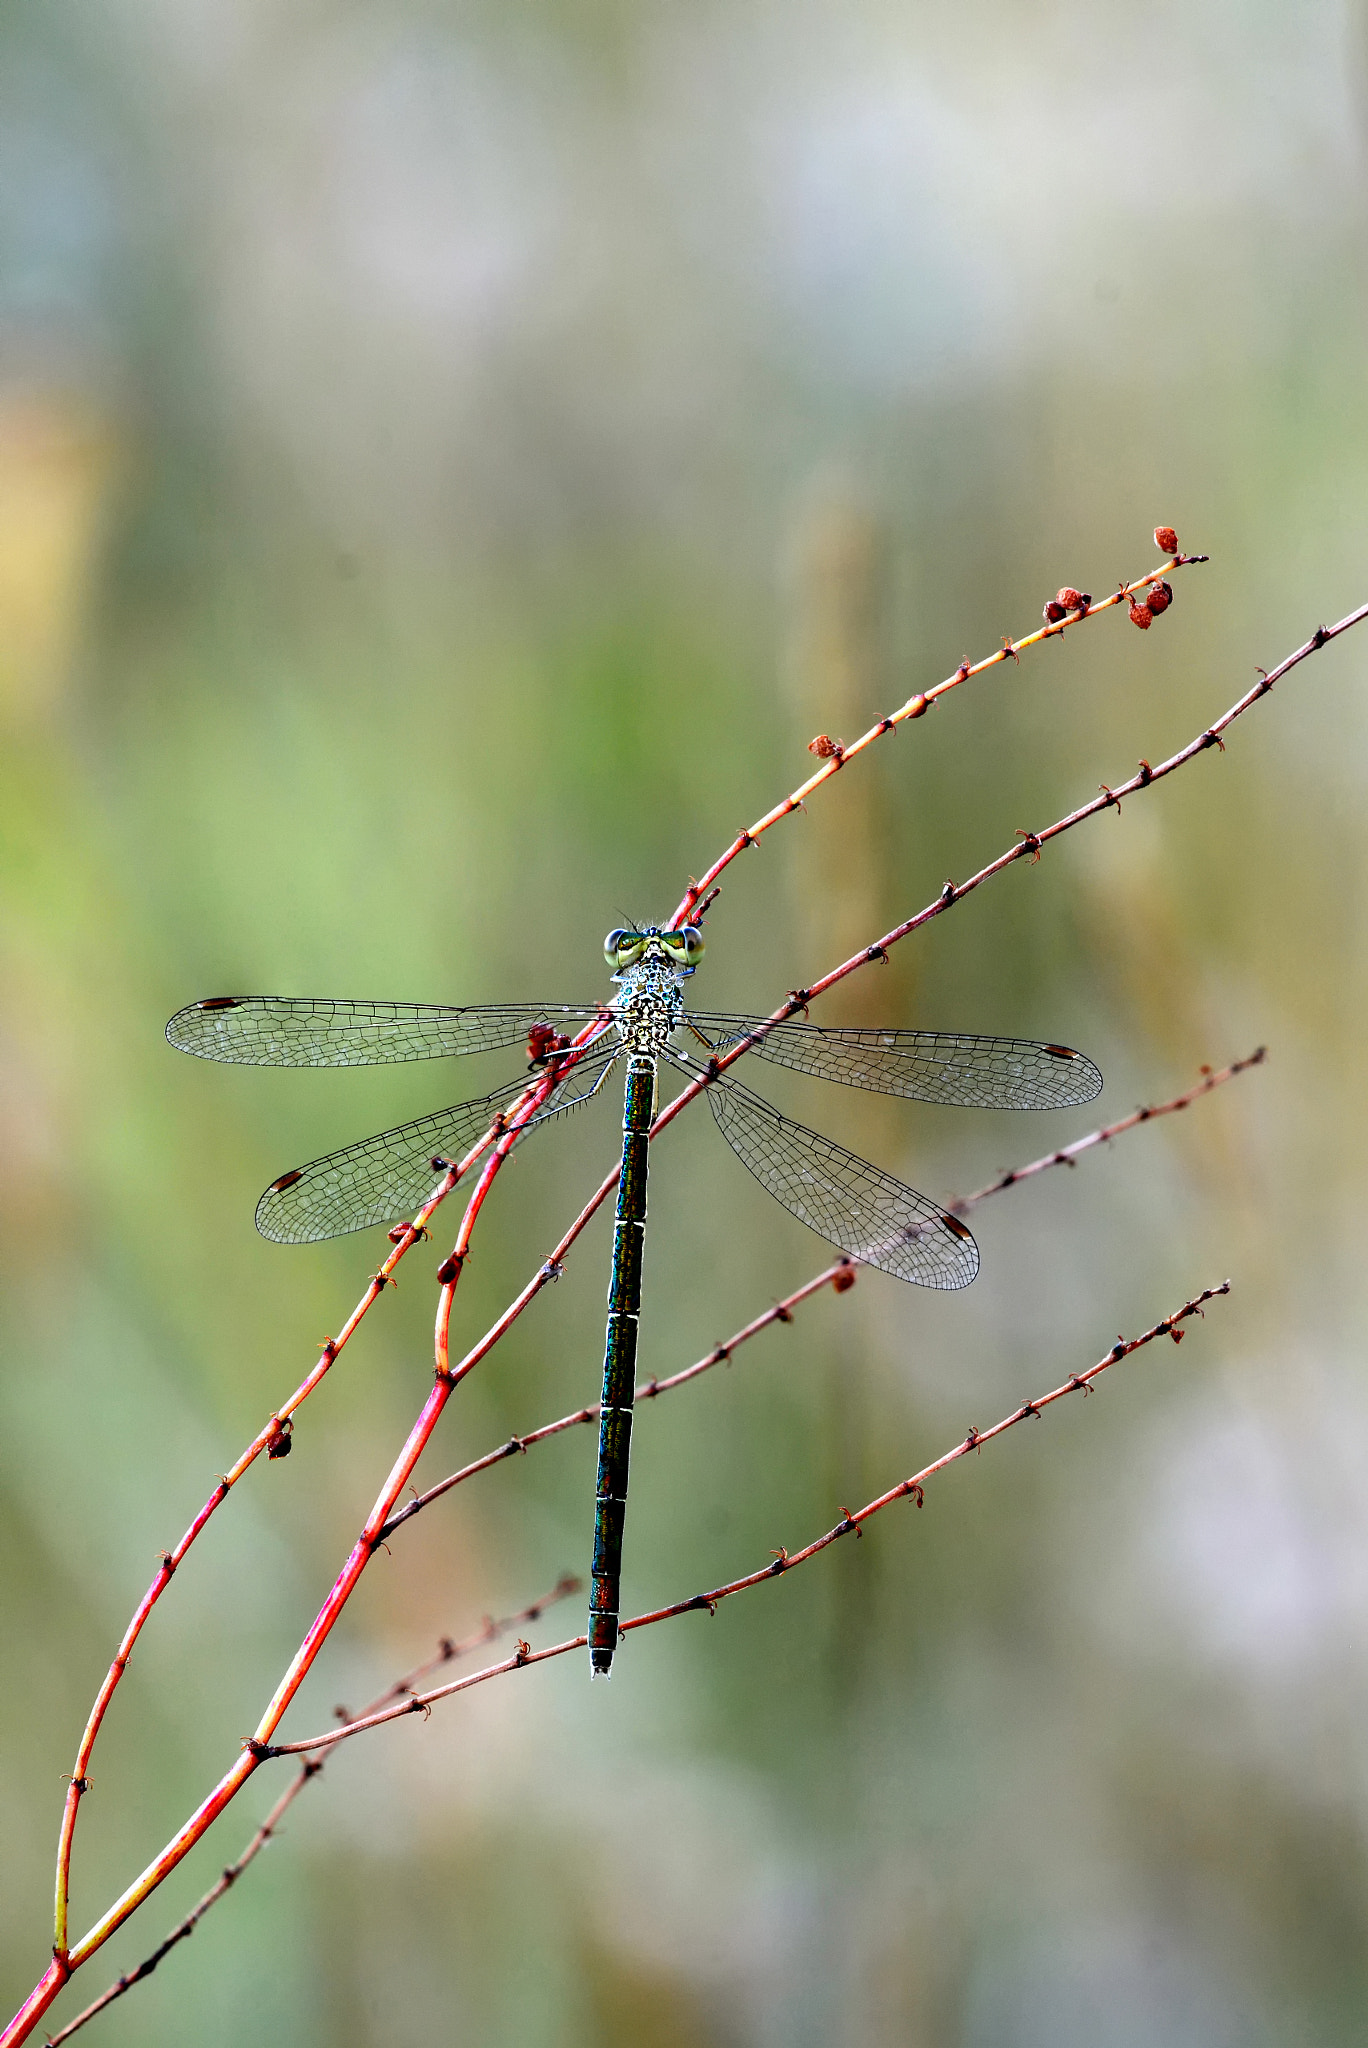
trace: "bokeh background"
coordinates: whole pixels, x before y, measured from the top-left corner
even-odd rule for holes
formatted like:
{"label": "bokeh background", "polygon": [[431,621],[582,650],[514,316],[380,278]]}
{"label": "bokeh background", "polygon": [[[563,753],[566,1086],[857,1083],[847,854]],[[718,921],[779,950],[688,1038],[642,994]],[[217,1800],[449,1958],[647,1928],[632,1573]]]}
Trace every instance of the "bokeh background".
{"label": "bokeh background", "polygon": [[[44,1967],[62,1774],[129,1610],[202,1499],[357,1297],[376,1243],[283,1251],[253,1233],[255,1195],[283,1167],[504,1078],[509,1061],[303,1076],[212,1068],[172,1054],[161,1025],[186,1000],[227,989],[461,1000],[598,998],[604,929],[668,912],[686,879],[808,770],[813,732],[843,735],[1034,622],[1058,583],[1101,592],[1150,565],[1157,520],[1212,556],[1145,637],[1116,612],[974,685],[878,749],[726,876],[697,1002],[764,1009],[1013,840],[1190,737],[1313,627],[1368,597],[1365,177],[1368,15],[1343,0],[934,5],[855,0],[440,1],[12,0],[0,17],[0,1919],[7,2010]],[[979,1211],[983,1274],[967,1296],[933,1297],[870,1274],[639,1420],[625,1589],[636,1610],[752,1568],[1228,1273],[1237,1288],[1182,1345],[1155,1348],[782,1583],[632,1640],[608,1688],[568,1658],[344,1749],[240,1888],[100,2029],[107,2043],[660,2044],[660,2048],[1197,2048],[1359,2042],[1368,1992],[1368,1383],[1365,1368],[1368,637],[1308,663],[1214,753],[941,920],[821,1014],[1065,1038],[1099,1058],[1114,1116],[1266,1041],[1269,1063],[1200,1107]],[[438,1232],[302,1415],[290,1460],[254,1469],[157,1612],[105,1729],[77,1842],[73,1921],[84,1929],[227,1766],[316,1608],[428,1386]],[[594,1443],[580,1430],[463,1488],[379,1557],[285,1727],[303,1734],[428,1651],[587,1566]],[[702,1114],[680,1119],[654,1161],[643,1371],[678,1370],[829,1256],[755,1188]],[[596,1396],[608,1217],[446,1413],[425,1478]],[[1086,1130],[1090,1115],[1014,1118],[876,1102],[761,1071],[774,1099],[942,1199]],[[454,1322],[469,1341],[536,1266],[614,1154],[616,1113],[600,1104],[521,1151],[486,1213]],[[145,1953],[242,1844],[282,1782],[267,1775],[63,1998],[56,2021]],[[528,1633],[549,1642],[579,1626],[579,1600]]]}

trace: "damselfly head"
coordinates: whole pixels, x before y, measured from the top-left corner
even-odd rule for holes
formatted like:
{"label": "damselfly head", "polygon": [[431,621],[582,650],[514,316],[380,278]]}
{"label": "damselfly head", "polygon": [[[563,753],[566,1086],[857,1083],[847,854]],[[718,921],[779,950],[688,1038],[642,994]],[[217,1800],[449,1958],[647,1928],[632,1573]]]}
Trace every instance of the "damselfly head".
{"label": "damselfly head", "polygon": [[665,955],[674,965],[692,974],[704,953],[704,940],[698,926],[686,926],[677,930],[648,927],[642,930],[615,929],[608,934],[604,943],[605,960],[616,975],[635,966],[652,952]]}

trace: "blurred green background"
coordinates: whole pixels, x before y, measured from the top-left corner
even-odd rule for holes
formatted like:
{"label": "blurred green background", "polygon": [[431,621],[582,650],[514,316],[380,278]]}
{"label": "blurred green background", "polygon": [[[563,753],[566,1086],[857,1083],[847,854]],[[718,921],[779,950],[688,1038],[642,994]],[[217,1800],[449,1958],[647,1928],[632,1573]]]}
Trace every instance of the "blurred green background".
{"label": "blurred green background", "polygon": [[[1101,593],[1149,566],[1157,520],[1212,556],[1145,637],[1116,612],[973,685],[881,747],[732,869],[712,917],[698,1005],[765,1009],[1012,841],[1189,738],[1311,629],[1368,597],[1365,178],[1368,16],[1334,0],[958,7],[855,0],[445,5],[436,0],[11,0],[0,14],[0,1944],[10,2008],[45,1965],[62,1774],[124,1623],[156,1561],[356,1299],[381,1237],[289,1252],[255,1236],[255,1196],[285,1166],[505,1078],[510,1061],[303,1076],[210,1068],[169,1051],[163,1020],[192,997],[229,989],[467,1001],[601,997],[604,930],[669,912],[687,878],[806,772],[814,731],[844,735],[1037,619],[1060,582]],[[237,1892],[99,2028],[106,2043],[662,2044],[662,2048],[1226,2048],[1361,2041],[1368,1981],[1368,1385],[1365,1374],[1368,638],[1321,654],[1184,775],[1010,873],[821,1013],[1064,1038],[1098,1057],[1111,1117],[1267,1040],[1270,1063],[1205,1104],[980,1211],[983,1274],[967,1296],[935,1297],[870,1273],[638,1422],[624,1596],[635,1611],[754,1567],[1228,1273],[1237,1289],[1182,1346],[1158,1346],[790,1579],[629,1641],[609,1688],[570,1658],[344,1749]],[[288,1462],[255,1467],[158,1610],[105,1728],[77,1841],[73,1923],[85,1928],[228,1765],[323,1595],[429,1384],[438,1232],[302,1414]],[[463,1488],[380,1556],[285,1727],[304,1734],[430,1650],[587,1566],[594,1443],[580,1430]],[[654,1160],[643,1371],[673,1372],[826,1261],[827,1251],[756,1189],[702,1114],[680,1119]],[[445,1415],[425,1478],[597,1395],[607,1217]],[[1016,1119],[851,1098],[763,1070],[766,1093],[941,1199],[1084,1131],[1090,1114]],[[463,1346],[532,1272],[614,1156],[616,1113],[601,1104],[520,1152],[486,1212],[453,1325]],[[52,2025],[143,1955],[238,1849],[283,1782],[268,1773],[62,1999]],[[548,1642],[580,1626],[579,1599],[528,1633]]]}

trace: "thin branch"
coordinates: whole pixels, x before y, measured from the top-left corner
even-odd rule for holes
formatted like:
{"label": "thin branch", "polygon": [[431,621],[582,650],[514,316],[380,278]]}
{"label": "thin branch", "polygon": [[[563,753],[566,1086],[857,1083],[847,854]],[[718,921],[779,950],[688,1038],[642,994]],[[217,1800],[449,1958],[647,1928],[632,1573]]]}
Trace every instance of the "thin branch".
{"label": "thin branch", "polygon": [[[1102,784],[1102,795],[1037,832],[1016,839],[1013,845],[962,884],[949,881],[932,903],[865,947],[805,989],[792,990],[784,1004],[708,1064],[707,1071],[688,1083],[655,1119],[650,1135],[653,1140],[718,1077],[764,1038],[769,1028],[802,1013],[816,997],[871,963],[884,960],[889,949],[1020,860],[1035,863],[1043,846],[1103,811],[1120,807],[1120,799],[1152,786],[1211,748],[1223,746],[1219,736],[1296,665],[1368,616],[1366,604],[1329,628],[1323,626],[1272,671],[1260,672],[1260,681],[1183,749],[1155,768],[1143,760],[1136,775],[1112,789]],[[615,1167],[582,1209],[556,1251],[461,1362],[463,1372],[485,1357],[546,1284],[559,1276],[562,1257],[618,1183]]]}
{"label": "thin branch", "polygon": [[[689,1613],[704,1610],[714,1614],[721,1600],[758,1587],[809,1561],[896,1501],[912,1497],[921,1506],[925,1487],[936,1474],[1072,1393],[1085,1392],[1110,1367],[1163,1336],[1179,1343],[1185,1333],[1181,1326],[1190,1317],[1203,1314],[1205,1303],[1232,1290],[1228,1280],[1200,1292],[1180,1309],[1133,1339],[1120,1338],[1095,1365],[1023,1405],[985,1431],[971,1429],[964,1439],[931,1463],[853,1512],[844,1513],[838,1523],[797,1551],[776,1550],[770,1563],[756,1571],[679,1602],[631,1618],[621,1624],[622,1635]],[[520,1646],[512,1657],[335,1730],[269,1748],[269,1756],[313,1755],[355,1735],[414,1713],[425,1713],[438,1701],[512,1671],[551,1660],[584,1647],[588,1638],[582,1634],[539,1651]]]}
{"label": "thin branch", "polygon": [[[794,1307],[829,1285],[838,1293],[853,1285],[857,1264],[845,1255],[753,1320],[701,1360],[666,1379],[643,1382],[635,1389],[635,1401],[654,1397],[692,1379],[729,1358],[745,1342],[773,1324],[790,1322]],[[574,1427],[597,1422],[601,1411],[597,1402],[508,1441],[435,1484],[392,1515],[380,1535],[387,1540],[399,1527],[458,1485],[514,1455]]]}
{"label": "thin branch", "polygon": [[[1052,1167],[1072,1165],[1084,1152],[1158,1117],[1179,1111],[1267,1058],[1263,1048],[1218,1070],[1206,1069],[1201,1082],[1177,1097],[1141,1109],[1019,1169],[948,1205],[955,1214],[965,1214],[986,1199]],[[652,1399],[688,1383],[731,1358],[744,1345],[770,1326],[790,1324],[795,1308],[829,1286],[838,1295],[849,1291],[856,1281],[858,1263],[845,1255],[756,1317],[693,1364],[672,1375],[643,1381],[636,1389],[635,1400]],[[323,1765],[308,1761],[236,1862],[147,1960],[120,1979],[58,2035],[51,2037],[53,2048],[156,1967],[166,1953],[193,1930],[201,1917],[227,1890],[270,1837],[282,1813]],[[535,1622],[546,1608],[577,1591],[581,1581],[566,1575],[547,1596],[513,1616],[487,1621],[481,1630],[458,1643],[444,1640],[435,1655],[409,1670],[355,1715],[339,1712],[344,1726],[372,1720],[394,1701],[409,1701],[430,1673],[517,1627]],[[426,1491],[390,1518],[380,1533],[384,1541],[406,1521],[466,1479],[575,1426],[596,1422],[600,1407],[595,1404],[507,1442]]]}
{"label": "thin branch", "polygon": [[550,1591],[514,1614],[500,1618],[486,1617],[480,1629],[459,1640],[443,1639],[433,1655],[404,1673],[354,1716],[338,1711],[340,1719],[347,1721],[369,1715],[393,1700],[412,1694],[423,1679],[452,1661],[462,1659],[488,1643],[497,1640],[515,1628],[535,1624],[546,1610],[581,1591],[583,1582],[576,1574],[564,1573]]}
{"label": "thin branch", "polygon": [[1052,1168],[1065,1165],[1072,1167],[1081,1155],[1142,1124],[1182,1110],[1250,1068],[1265,1063],[1268,1048],[1261,1046],[1252,1054],[1218,1070],[1204,1069],[1201,1082],[1178,1096],[1158,1104],[1141,1107],[1126,1116],[1024,1166],[1010,1170],[972,1194],[946,1204],[951,1213],[963,1216],[979,1202]]}
{"label": "thin branch", "polygon": [[1177,554],[1167,558],[1161,566],[1118,588],[1098,603],[1082,602],[1082,593],[1068,592],[1070,598],[1079,598],[1081,605],[1020,639],[1005,639],[998,651],[974,664],[962,663],[953,675],[923,692],[918,692],[849,745],[834,743],[822,736],[823,766],[736,838],[698,881],[692,881],[670,921],[675,927],[687,921],[726,867],[773,826],[802,807],[806,798],[842,769],[843,765],[905,722],[923,716],[943,696],[970,679],[1019,656],[1044,641],[1061,637],[1068,627],[1128,601],[1162,577],[1183,567],[1207,562],[1208,556]]}
{"label": "thin branch", "polygon": [[[548,1263],[510,1310],[454,1371],[445,1360],[445,1336],[453,1286],[444,1279],[438,1318],[438,1383],[369,1518],[360,1540],[245,1753],[196,1810],[165,1849],[69,1954],[59,1942],[53,1963],[0,2037],[0,2048],[11,2048],[26,2036],[71,1973],[116,1929],[214,1822],[267,1753],[269,1737],[368,1561],[373,1545],[456,1380],[484,1354],[556,1270]],[[1036,857],[1045,843],[1092,815],[1174,771],[1197,753],[1221,744],[1220,734],[1291,668],[1368,615],[1366,604],[1331,628],[1322,627],[1189,746],[1154,770],[1144,761],[1138,775],[1037,834],[1032,832],[962,885],[948,884],[934,903],[831,972],[807,991],[794,991],[784,1007],[733,1047],[667,1107],[653,1127],[654,1136],[721,1072],[761,1039],[767,1026],[793,1015],[815,996],[857,970],[1021,857]],[[513,1139],[500,1139],[487,1161],[466,1216],[471,1222]],[[576,1236],[617,1182],[614,1171],[571,1228]],[[59,1925],[64,1931],[66,1862],[59,1859]],[[87,1787],[79,1771],[72,1789],[77,1800]],[[69,1859],[69,1827],[64,1817],[62,1854]],[[696,903],[712,877],[706,877],[691,899]],[[714,876],[733,855],[730,851],[711,872]],[[463,1225],[460,1258],[469,1235]],[[415,1239],[407,1234],[401,1241],[405,1250]],[[788,806],[781,806],[773,816],[787,815]],[[746,834],[733,852],[752,840]]]}
{"label": "thin branch", "polygon": [[[987,1199],[1056,1166],[1072,1166],[1085,1152],[1159,1117],[1175,1113],[1266,1059],[1266,1048],[1259,1047],[1254,1054],[1218,1070],[1205,1069],[1203,1079],[1190,1090],[1163,1103],[1142,1108],[1055,1151],[1006,1173],[976,1192],[946,1204],[952,1213],[963,1216]],[[636,1385],[634,1401],[653,1399],[691,1381],[732,1358],[741,1347],[770,1326],[791,1322],[794,1309],[829,1286],[839,1295],[854,1285],[859,1263],[844,1255],[755,1318],[695,1363],[664,1379],[652,1378]],[[571,1429],[598,1423],[600,1406],[595,1403],[513,1438],[440,1480],[394,1513],[380,1533],[386,1541],[399,1527],[459,1485],[540,1443]]]}
{"label": "thin branch", "polygon": [[[209,1909],[223,1897],[277,1832],[282,1817],[308,1783],[322,1774],[323,1763],[308,1760],[268,1813],[236,1860],[225,1868],[217,1881],[147,1958],[119,1978],[59,2032],[48,2036],[49,2048],[58,2048],[103,2010],[152,1973],[169,1952],[192,1933]],[[537,1622],[546,1609],[578,1591],[582,1582],[572,1575],[564,1575],[549,1593],[516,1614],[499,1619],[487,1618],[480,1629],[459,1642],[444,1638],[436,1654],[410,1670],[390,1686],[355,1717],[342,1713],[343,1723],[373,1713],[393,1699],[409,1693],[417,1682],[451,1661],[465,1657],[515,1628]]]}
{"label": "thin branch", "polygon": [[1120,812],[1121,800],[1153,786],[1213,747],[1225,750],[1220,736],[1295,666],[1368,617],[1367,603],[1331,627],[1319,626],[1311,637],[1270,672],[1259,671],[1259,681],[1188,744],[1155,768],[1142,759],[1136,774],[1115,786],[1100,785],[1101,794],[1043,829],[1018,837],[1015,844],[959,885],[949,880],[934,901],[804,989],[793,990],[783,1005],[709,1064],[706,1073],[687,1086],[663,1111],[652,1126],[652,1136],[667,1125],[699,1093],[765,1036],[769,1028],[805,1011],[814,999],[872,962],[884,960],[889,949],[1020,860],[1035,864],[1043,847],[1089,819],[1113,808]]}
{"label": "thin branch", "polygon": [[205,1913],[228,1892],[243,1872],[273,1837],[285,1812],[312,1778],[322,1775],[322,1763],[306,1762],[271,1809],[238,1858],[224,1869],[218,1879],[185,1917],[146,1958],[132,1970],[122,1975],[58,2033],[48,2035],[49,2048],[57,2048],[97,2015],[154,1972],[159,1964],[178,1944],[192,1934]]}
{"label": "thin branch", "polygon": [[[67,1954],[70,1862],[80,1801],[88,1787],[87,1769],[105,1714],[142,1629],[182,1559],[238,1479],[265,1449],[278,1456],[283,1427],[320,1381],[391,1279],[397,1264],[426,1233],[426,1224],[460,1179],[498,1137],[504,1121],[498,1119],[465,1159],[448,1171],[413,1220],[400,1234],[337,1338],[325,1340],[320,1362],[268,1422],[216,1488],[175,1549],[163,1554],[162,1563],[132,1619],[97,1696],[80,1743],[65,1803],[57,1857],[54,1946],[59,1959]],[[737,839],[699,882],[691,885],[673,919],[676,924],[703,902],[717,876],[741,850],[794,810],[848,761],[905,721],[922,716],[943,694],[1049,638],[1060,637],[1068,626],[1115,606],[1156,579],[1153,570],[1095,604],[1088,603],[1016,641],[1006,640],[1001,648],[976,664],[963,663],[950,678],[914,696],[849,746],[835,746],[815,773]],[[521,1122],[538,1107],[603,1028],[599,1023],[589,1026],[573,1041],[568,1065],[532,1085],[511,1113],[508,1122]],[[437,1347],[444,1353],[452,1298],[448,1289],[439,1308]],[[1178,554],[1165,563],[1169,571],[1208,559]],[[525,1293],[528,1300],[545,1283],[541,1278]],[[611,1190],[611,1182],[600,1191],[599,1201]]]}
{"label": "thin branch", "polygon": [[392,1282],[394,1271],[410,1249],[429,1235],[427,1225],[440,1205],[493,1144],[499,1147],[500,1164],[518,1133],[574,1068],[578,1058],[604,1029],[602,1018],[587,1024],[562,1057],[548,1064],[511,1108],[504,1112],[461,1160],[450,1165],[414,1218],[392,1235],[392,1247],[336,1338],[324,1339],[319,1360],[287,1400],[275,1412],[219,1482],[174,1549],[163,1553],[157,1572],[136,1609],[98,1693],[82,1736],[64,1804],[56,1868],[54,1952],[60,1964],[67,1952],[70,1866],[80,1801],[89,1788],[88,1767],[105,1714],[143,1628],[184,1557],[236,1484],[264,1450],[274,1459],[287,1447],[293,1416],[326,1375],[374,1303]]}
{"label": "thin branch", "polygon": [[[163,1553],[160,1566],[129,1624],[91,1710],[70,1776],[59,1836],[55,1886],[54,1953],[61,1964],[67,1958],[70,1864],[81,1801],[89,1786],[88,1768],[103,1720],[141,1631],[181,1561],[240,1477],[265,1450],[278,1456],[294,1413],[324,1377],[413,1244],[426,1235],[428,1221],[464,1175],[486,1153],[493,1162],[492,1173],[482,1177],[474,1199],[475,1214],[509,1147],[498,1142],[503,1130],[519,1128],[543,1103],[605,1027],[604,1018],[586,1025],[567,1049],[568,1059],[547,1069],[504,1118],[497,1119],[465,1159],[449,1169],[411,1223],[396,1232],[394,1244],[337,1338],[325,1340],[320,1360],[221,1480],[174,1550]],[[702,901],[715,878],[743,845],[751,843],[879,736],[907,719],[921,716],[940,695],[1024,649],[1061,634],[1070,623],[1113,606],[1154,579],[1152,575],[1120,587],[1116,593],[995,652],[977,665],[962,664],[953,677],[914,697],[851,746],[837,749],[811,778],[739,840],[689,892],[674,921]],[[616,1183],[616,1174],[603,1185],[546,1266],[452,1377],[451,1384],[474,1366],[559,1267],[559,1260]],[[449,1370],[447,1356],[449,1319],[461,1262],[454,1253],[445,1263],[436,1332],[439,1376]],[[1176,555],[1169,564],[1174,569],[1206,558]]]}

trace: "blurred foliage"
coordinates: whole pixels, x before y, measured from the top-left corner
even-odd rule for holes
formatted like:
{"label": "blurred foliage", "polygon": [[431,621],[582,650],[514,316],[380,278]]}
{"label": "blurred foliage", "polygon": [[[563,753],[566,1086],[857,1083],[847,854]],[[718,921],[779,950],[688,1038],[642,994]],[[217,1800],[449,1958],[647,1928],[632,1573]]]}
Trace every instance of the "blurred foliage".
{"label": "blurred foliage", "polygon": [[[1147,566],[1156,520],[1212,555],[1148,636],[1114,614],[967,689],[881,747],[734,867],[709,922],[708,1007],[765,1007],[1049,817],[1186,740],[1316,624],[1365,599],[1364,18],[1348,4],[960,7],[810,0],[615,6],[16,0],[0,14],[0,1273],[0,1954],[13,2004],[45,1963],[59,1800],[89,1701],[155,1561],[353,1302],[376,1255],[363,1240],[286,1253],[254,1236],[255,1194],[284,1166],[502,1078],[508,1064],[304,1076],[215,1069],[173,1057],[160,1024],[183,1001],[227,988],[458,1000],[599,997],[603,930],[663,913],[735,831],[804,775],[814,731],[849,737],[894,702],[1030,626],[1061,581],[1100,591]],[[245,1882],[100,2029],[109,2043],[392,2040],[696,2048],[1112,2048],[1356,2042],[1364,2002],[1368,1525],[1365,1304],[1366,647],[1349,638],[1300,671],[1213,756],[994,885],[842,996],[845,1015],[1066,1038],[1100,1059],[1113,1115],[1267,1039],[1270,1064],[1189,1113],[982,1211],[983,1276],[966,1298],[924,1298],[872,1274],[640,1419],[625,1593],[640,1608],[750,1569],[1229,1271],[1237,1290],[1178,1351],[1152,1352],[798,1575],[628,1643],[610,1689],[569,1658],[342,1751]],[[223,1770],[314,1612],[429,1383],[433,1253],[420,1254],[300,1420],[289,1461],[252,1470],[148,1628],[103,1735],[77,1841],[74,1922],[88,1925]],[[369,1575],[286,1728],[318,1727],[427,1651],[587,1564],[593,1445],[582,1430],[486,1475],[404,1532]],[[824,1260],[692,1116],[654,1162],[643,1370],[675,1371]],[[608,1241],[605,1221],[450,1409],[424,1477],[595,1396]],[[941,1198],[1086,1128],[843,1098],[764,1074],[777,1100]],[[614,1153],[607,1108],[527,1146],[497,1188],[460,1292],[456,1339],[474,1338],[538,1263]],[[266,1776],[57,2006],[58,2020],[147,1951],[247,1836],[275,1793]]]}

